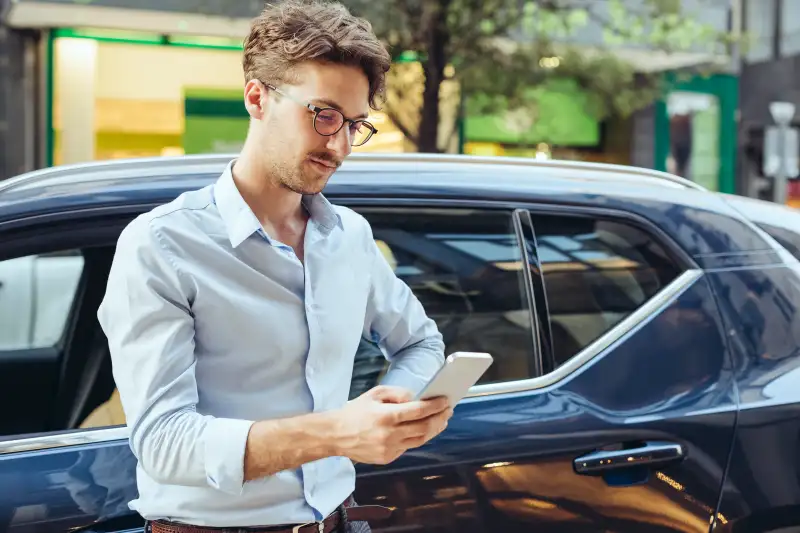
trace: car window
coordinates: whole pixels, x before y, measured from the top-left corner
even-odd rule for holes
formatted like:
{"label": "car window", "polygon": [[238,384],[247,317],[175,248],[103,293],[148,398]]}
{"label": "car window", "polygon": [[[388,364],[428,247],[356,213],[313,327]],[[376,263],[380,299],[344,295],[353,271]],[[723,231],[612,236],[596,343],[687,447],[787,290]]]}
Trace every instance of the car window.
{"label": "car window", "polygon": [[73,303],[83,268],[83,257],[79,251],[68,251],[62,253],[34,255],[0,261],[0,351],[26,350],[52,347],[60,340]]}
{"label": "car window", "polygon": [[84,256],[76,249],[62,252],[21,256],[0,261],[0,404],[7,408],[0,410],[0,436],[38,433],[51,429],[52,417],[64,363],[62,343],[76,299],[84,268]]}
{"label": "car window", "polygon": [[784,228],[764,223],[757,223],[758,226],[773,238],[796,258],[800,260],[800,233],[795,232]]}
{"label": "car window", "polygon": [[549,310],[554,352],[554,367],[560,366],[641,306],[682,272],[663,245],[654,236],[627,222],[578,216],[567,216],[532,213]]}
{"label": "car window", "polygon": [[[402,208],[360,208],[359,212],[370,222],[377,245],[398,277],[410,287],[430,317],[435,320],[443,336],[447,354],[458,351],[489,352],[496,361],[483,377],[481,383],[504,382],[532,377],[533,357],[530,314],[524,297],[520,250],[512,225],[512,213],[503,211],[406,209]],[[385,370],[386,362],[378,347],[368,339],[364,339],[357,355],[351,398],[373,386]]]}

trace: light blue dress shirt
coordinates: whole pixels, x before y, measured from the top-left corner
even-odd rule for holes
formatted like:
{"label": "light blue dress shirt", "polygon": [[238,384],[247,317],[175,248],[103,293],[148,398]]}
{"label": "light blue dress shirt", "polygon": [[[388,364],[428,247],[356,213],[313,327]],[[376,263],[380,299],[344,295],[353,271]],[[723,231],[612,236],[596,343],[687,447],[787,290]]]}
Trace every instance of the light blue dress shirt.
{"label": "light blue dress shirt", "polygon": [[302,523],[325,517],[354,491],[355,471],[351,460],[341,457],[328,458],[257,480],[243,482],[243,465],[246,439],[252,422],[341,408],[347,401],[355,355],[362,337],[377,338],[391,365],[382,383],[419,390],[444,362],[442,335],[405,283],[397,278],[375,244],[368,221],[348,208],[331,205],[321,194],[303,198],[310,216],[305,235],[305,259],[302,264],[288,246],[270,240],[238,191],[231,174],[231,163],[215,184],[186,194],[137,218],[121,234],[98,317],[109,343],[114,375],[130,431],[130,445],[137,459],[138,498],[129,505],[147,519],[162,519],[207,526],[245,526]]}

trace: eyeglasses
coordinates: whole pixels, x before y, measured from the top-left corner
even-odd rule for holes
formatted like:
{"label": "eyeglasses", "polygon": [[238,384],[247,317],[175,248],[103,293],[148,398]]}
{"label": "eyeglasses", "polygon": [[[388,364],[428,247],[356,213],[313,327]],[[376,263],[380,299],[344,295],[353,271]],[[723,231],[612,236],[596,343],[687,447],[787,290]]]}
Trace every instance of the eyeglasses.
{"label": "eyeglasses", "polygon": [[346,122],[349,123],[349,136],[351,141],[351,145],[355,147],[363,145],[378,131],[371,123],[363,119],[355,120],[345,118],[343,114],[337,109],[328,107],[324,108],[319,107],[311,103],[298,100],[272,85],[264,83],[264,86],[272,90],[294,102],[307,108],[314,114],[313,123],[314,128],[317,133],[324,136],[332,136],[339,132]]}

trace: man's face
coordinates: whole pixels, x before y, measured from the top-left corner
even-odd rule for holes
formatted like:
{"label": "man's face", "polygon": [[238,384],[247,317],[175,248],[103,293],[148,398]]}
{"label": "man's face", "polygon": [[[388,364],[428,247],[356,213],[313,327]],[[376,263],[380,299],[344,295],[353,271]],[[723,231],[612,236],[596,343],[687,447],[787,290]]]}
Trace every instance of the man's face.
{"label": "man's face", "polygon": [[[285,96],[267,88],[265,94],[263,85],[250,82],[246,89],[246,100],[254,120],[251,125],[254,130],[255,138],[263,149],[263,163],[269,174],[279,180],[282,186],[300,194],[317,194],[323,189],[334,172],[351,152],[352,141],[347,121],[335,135],[327,136],[319,134],[314,127],[314,112],[305,107],[306,102],[322,108],[334,108],[340,111],[346,119],[366,118],[369,111],[369,82],[364,72],[355,67],[312,62],[308,62],[296,67],[295,74],[298,83],[292,85],[284,84],[277,87]],[[254,116],[251,104],[260,101],[261,112]],[[253,89],[258,85],[263,90]]]}

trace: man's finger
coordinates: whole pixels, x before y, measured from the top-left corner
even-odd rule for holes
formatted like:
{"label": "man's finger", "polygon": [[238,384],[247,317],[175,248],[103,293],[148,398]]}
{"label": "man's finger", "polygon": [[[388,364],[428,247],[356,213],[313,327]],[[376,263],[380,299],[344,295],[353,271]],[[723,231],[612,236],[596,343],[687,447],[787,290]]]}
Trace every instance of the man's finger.
{"label": "man's finger", "polygon": [[431,426],[427,420],[407,422],[401,426],[401,440],[406,440],[412,438],[424,437],[429,433]]}
{"label": "man's finger", "polygon": [[400,387],[379,385],[368,391],[368,393],[373,399],[388,403],[405,403],[410,401],[413,397],[410,390]]}
{"label": "man's finger", "polygon": [[451,418],[453,412],[452,408],[444,408],[446,409],[422,417],[402,422],[401,425],[405,426],[419,423],[431,425],[432,424],[438,424],[445,422]]}
{"label": "man's finger", "polygon": [[413,448],[418,447],[434,438],[440,434],[446,429],[447,425],[446,421],[444,422],[438,422],[428,423],[418,422],[403,428],[408,430],[401,442],[402,447]]}
{"label": "man's finger", "polygon": [[397,416],[398,423],[404,423],[422,420],[446,411],[448,408],[448,403],[446,398],[438,398],[430,400],[409,402],[398,407]]}

